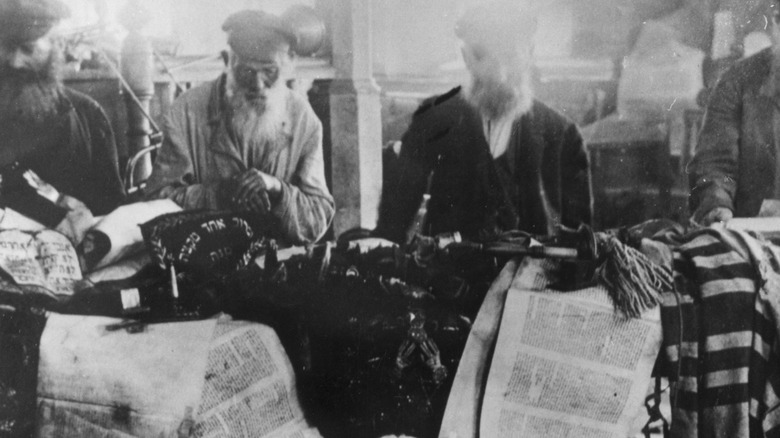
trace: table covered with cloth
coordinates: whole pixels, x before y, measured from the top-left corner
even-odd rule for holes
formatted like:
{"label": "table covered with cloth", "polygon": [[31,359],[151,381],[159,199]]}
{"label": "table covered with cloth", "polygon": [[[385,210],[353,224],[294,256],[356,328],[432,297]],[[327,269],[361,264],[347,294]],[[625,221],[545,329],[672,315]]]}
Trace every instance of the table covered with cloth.
{"label": "table covered with cloth", "polygon": [[318,431],[305,420],[298,398],[294,374],[286,354],[274,330],[262,324],[231,320],[225,316],[208,320],[148,325],[140,334],[111,327],[118,319],[102,317],[50,314],[41,339],[38,379],[38,405],[36,437],[99,437],[110,438],[143,437],[320,437]]}

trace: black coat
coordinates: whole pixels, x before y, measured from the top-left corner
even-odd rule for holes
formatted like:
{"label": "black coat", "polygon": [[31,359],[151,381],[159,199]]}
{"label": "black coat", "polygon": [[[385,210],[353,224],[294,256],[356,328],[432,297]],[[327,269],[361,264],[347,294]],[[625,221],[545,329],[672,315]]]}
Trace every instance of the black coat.
{"label": "black coat", "polygon": [[731,209],[736,217],[753,217],[758,215],[764,199],[780,199],[780,134],[780,91],[772,80],[778,73],[773,65],[773,49],[766,49],[737,63],[722,75],[709,98],[694,156],[689,166],[691,192],[690,203],[691,211],[705,214],[717,206]]}
{"label": "black coat", "polygon": [[531,110],[515,121],[509,147],[504,155],[494,160],[483,132],[481,115],[464,99],[459,86],[443,95],[426,100],[415,113],[410,126],[402,140],[402,148],[395,172],[387,172],[384,183],[377,235],[398,242],[402,242],[419,206],[430,175],[433,170],[427,220],[423,231],[427,236],[457,230],[466,238],[479,238],[504,230],[519,229],[538,235],[550,234],[559,223],[571,227],[591,222],[592,212],[590,176],[587,155],[581,135],[573,122],[536,100]]}

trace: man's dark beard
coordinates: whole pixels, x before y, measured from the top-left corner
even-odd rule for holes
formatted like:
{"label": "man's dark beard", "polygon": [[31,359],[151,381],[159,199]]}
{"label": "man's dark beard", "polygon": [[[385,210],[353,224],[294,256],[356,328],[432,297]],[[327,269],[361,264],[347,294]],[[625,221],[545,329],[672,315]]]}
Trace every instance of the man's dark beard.
{"label": "man's dark beard", "polygon": [[53,53],[44,67],[38,71],[26,69],[15,69],[5,66],[0,67],[0,123],[19,123],[37,125],[44,124],[57,114],[62,94],[62,87],[59,77],[59,64],[58,57]]}

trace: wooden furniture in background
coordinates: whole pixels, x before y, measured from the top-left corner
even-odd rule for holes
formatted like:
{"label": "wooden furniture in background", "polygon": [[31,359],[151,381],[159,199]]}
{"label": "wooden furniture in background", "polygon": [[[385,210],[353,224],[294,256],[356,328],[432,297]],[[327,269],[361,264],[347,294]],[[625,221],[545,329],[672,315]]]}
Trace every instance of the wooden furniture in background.
{"label": "wooden furniture in background", "polygon": [[651,218],[668,217],[671,211],[671,195],[673,180],[672,164],[668,142],[664,140],[644,140],[640,141],[593,143],[588,145],[592,177],[594,208],[594,228],[603,229],[636,224]]}

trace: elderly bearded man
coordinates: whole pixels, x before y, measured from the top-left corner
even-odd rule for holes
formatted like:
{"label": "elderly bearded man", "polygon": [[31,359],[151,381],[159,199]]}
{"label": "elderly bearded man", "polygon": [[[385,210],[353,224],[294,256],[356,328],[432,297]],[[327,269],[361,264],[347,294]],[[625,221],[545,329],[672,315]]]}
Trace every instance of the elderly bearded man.
{"label": "elderly bearded man", "polygon": [[[0,168],[7,169],[13,165],[21,171],[31,170],[40,178],[61,192],[82,201],[95,214],[106,214],[120,204],[125,196],[119,175],[116,147],[112,129],[102,109],[94,100],[63,85],[59,75],[63,57],[62,43],[55,35],[53,28],[60,20],[68,15],[68,8],[58,0],[1,0],[0,5]],[[8,202],[9,181],[4,182],[4,201]]]}
{"label": "elderly bearded man", "polygon": [[409,129],[403,137],[398,167],[399,180],[385,182],[377,234],[397,242],[404,241],[424,193],[430,194],[426,220],[422,232],[427,235],[458,231],[467,238],[486,238],[505,230],[519,229],[536,234],[551,234],[558,224],[574,227],[591,221],[591,196],[588,160],[581,136],[575,125],[532,97],[532,40],[536,20],[519,6],[509,1],[481,6],[467,12],[457,24],[456,34],[462,42],[462,53],[471,78],[470,84],[424,102],[415,113]]}
{"label": "elderly bearded man", "polygon": [[270,214],[277,219],[287,244],[301,244],[316,241],[325,233],[334,213],[334,202],[325,184],[322,144],[322,126],[306,99],[285,86],[291,74],[295,35],[280,18],[260,11],[246,10],[231,15],[222,26],[228,34],[229,51],[226,72],[214,81],[190,90],[177,99],[165,121],[165,139],[145,189],[146,196],[154,198],[168,197],[186,209],[204,208],[209,209],[248,210],[260,214]]}

